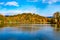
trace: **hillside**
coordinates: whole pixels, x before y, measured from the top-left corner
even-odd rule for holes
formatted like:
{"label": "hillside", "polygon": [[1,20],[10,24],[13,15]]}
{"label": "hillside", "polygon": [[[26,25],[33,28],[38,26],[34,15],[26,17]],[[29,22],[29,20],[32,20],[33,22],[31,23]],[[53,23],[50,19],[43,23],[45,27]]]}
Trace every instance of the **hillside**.
{"label": "hillside", "polygon": [[[6,16],[0,15],[0,23],[14,23],[27,24],[44,24],[48,22],[48,18],[46,17],[41,16],[37,14],[27,13],[23,13],[22,14],[12,15],[10,16]],[[4,17],[1,17],[2,16]],[[2,20],[3,20],[3,21],[2,22]]]}

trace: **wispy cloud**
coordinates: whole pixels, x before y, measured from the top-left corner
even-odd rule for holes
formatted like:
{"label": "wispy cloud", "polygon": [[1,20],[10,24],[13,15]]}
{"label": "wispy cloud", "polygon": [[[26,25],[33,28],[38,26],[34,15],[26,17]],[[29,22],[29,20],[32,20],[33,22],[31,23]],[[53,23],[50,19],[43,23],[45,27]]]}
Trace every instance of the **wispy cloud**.
{"label": "wispy cloud", "polygon": [[[39,14],[40,10],[37,8],[33,6],[27,6],[29,7],[25,6],[24,5],[24,9],[23,7],[18,9],[10,10],[9,10],[5,8],[1,10],[0,11],[1,14],[6,15],[15,15],[19,13],[35,13]],[[32,8],[32,9],[31,10],[31,8]]]}
{"label": "wispy cloud", "polygon": [[41,14],[44,16],[54,16],[52,15],[56,12],[60,12],[60,5],[48,5],[47,8],[46,8],[43,10],[41,10]]}
{"label": "wispy cloud", "polygon": [[60,2],[60,0],[42,0],[43,3],[47,3],[50,4],[58,2]]}
{"label": "wispy cloud", "polygon": [[38,0],[27,0],[27,2],[38,2]]}
{"label": "wispy cloud", "polygon": [[0,5],[3,5],[4,3],[5,2],[0,2]]}
{"label": "wispy cloud", "polygon": [[8,2],[4,5],[8,6],[6,5],[11,6],[19,6],[17,2],[15,1],[10,1],[12,2]]}

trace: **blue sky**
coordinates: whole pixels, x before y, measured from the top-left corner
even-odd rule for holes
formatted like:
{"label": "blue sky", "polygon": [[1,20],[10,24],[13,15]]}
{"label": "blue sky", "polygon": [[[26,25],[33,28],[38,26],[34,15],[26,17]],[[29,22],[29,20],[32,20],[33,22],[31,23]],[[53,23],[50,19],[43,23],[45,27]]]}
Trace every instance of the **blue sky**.
{"label": "blue sky", "polygon": [[23,12],[29,13],[29,12],[38,14],[44,16],[52,16],[53,14],[54,13],[58,11],[59,13],[60,11],[60,0],[0,0],[0,14],[7,15],[15,15],[19,13],[25,13]]}

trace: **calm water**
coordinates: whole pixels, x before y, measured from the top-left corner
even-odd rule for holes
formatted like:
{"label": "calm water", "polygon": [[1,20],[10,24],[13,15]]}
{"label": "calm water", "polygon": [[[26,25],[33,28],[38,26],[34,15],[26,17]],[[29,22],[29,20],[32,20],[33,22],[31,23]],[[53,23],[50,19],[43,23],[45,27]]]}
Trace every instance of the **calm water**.
{"label": "calm water", "polygon": [[[56,25],[53,25],[51,26],[51,24],[20,24],[20,25],[4,25],[2,28],[0,28],[0,40],[60,40],[60,32],[59,29],[56,28],[54,28]],[[53,26],[54,26],[54,27]]]}

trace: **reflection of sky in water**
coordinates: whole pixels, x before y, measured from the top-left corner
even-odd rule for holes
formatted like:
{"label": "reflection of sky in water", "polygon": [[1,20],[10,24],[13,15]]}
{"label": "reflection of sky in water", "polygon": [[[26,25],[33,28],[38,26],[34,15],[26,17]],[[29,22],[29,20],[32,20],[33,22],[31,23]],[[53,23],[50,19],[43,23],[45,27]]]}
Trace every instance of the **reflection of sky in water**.
{"label": "reflection of sky in water", "polygon": [[[53,36],[55,35],[53,34],[54,32],[53,32],[53,29],[51,27],[47,27],[47,26],[46,27],[41,27],[41,28],[39,27],[40,29],[37,30],[38,31],[30,32],[33,31],[33,30],[32,30],[28,32],[27,30],[26,31],[22,31],[23,30],[15,27],[5,27],[5,28],[2,28],[0,29],[0,38],[1,40],[8,40],[8,39],[12,39],[12,40],[53,40]],[[34,30],[35,30],[35,29]]]}

